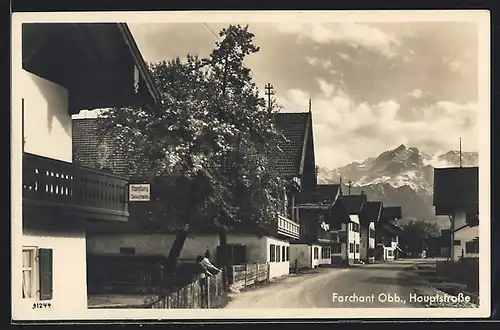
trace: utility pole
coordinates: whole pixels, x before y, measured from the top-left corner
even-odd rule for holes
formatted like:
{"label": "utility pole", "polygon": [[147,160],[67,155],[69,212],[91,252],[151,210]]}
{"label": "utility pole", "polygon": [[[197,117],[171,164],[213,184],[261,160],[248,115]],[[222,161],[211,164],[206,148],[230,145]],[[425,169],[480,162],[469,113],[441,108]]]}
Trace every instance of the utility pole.
{"label": "utility pole", "polygon": [[312,108],[312,101],[313,100],[309,99],[309,112],[311,112]]}
{"label": "utility pole", "polygon": [[459,139],[459,166],[461,169],[462,165],[462,141],[460,137]]}
{"label": "utility pole", "polygon": [[272,84],[268,83],[265,87],[265,95],[267,96],[268,102],[268,109],[271,110],[271,96],[274,95],[274,86]]}
{"label": "utility pole", "polygon": [[350,179],[348,182],[348,195],[351,195],[352,182]]}

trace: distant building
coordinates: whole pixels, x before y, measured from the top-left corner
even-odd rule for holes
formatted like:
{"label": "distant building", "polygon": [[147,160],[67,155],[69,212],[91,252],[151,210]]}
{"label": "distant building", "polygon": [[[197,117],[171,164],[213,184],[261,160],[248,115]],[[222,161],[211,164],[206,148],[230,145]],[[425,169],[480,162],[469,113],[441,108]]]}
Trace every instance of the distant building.
{"label": "distant building", "polygon": [[379,221],[376,225],[376,244],[375,259],[381,261],[389,261],[397,259],[402,250],[399,246],[399,236],[402,231],[396,222],[402,218],[402,212],[401,207],[396,207],[392,206],[390,207],[383,207]]}
{"label": "distant building", "polygon": [[339,240],[339,232],[343,223],[345,224],[349,222],[349,216],[342,201],[342,192],[339,184],[330,184],[328,185],[318,185],[307,201],[305,200],[298,206],[300,216],[301,234],[299,239],[291,243],[291,266],[299,268],[314,268],[318,266],[332,265],[332,258],[338,261],[342,261],[341,250],[341,244]]}
{"label": "distant building", "polygon": [[360,259],[366,262],[371,263],[375,261],[375,241],[376,237],[375,230],[375,226],[379,221],[382,214],[383,206],[383,202],[379,202],[367,201],[363,207],[360,217],[361,228],[360,231]]}
{"label": "distant building", "polygon": [[342,243],[342,255],[345,263],[350,264],[356,263],[361,260],[360,237],[361,225],[360,218],[363,208],[367,202],[367,197],[363,194],[358,195],[347,195],[343,196],[342,200],[350,219],[349,223],[346,224],[342,224],[342,231],[346,231],[344,235],[346,238],[345,243]]}
{"label": "distant building", "polygon": [[450,229],[450,257],[454,262],[461,257],[474,256],[479,256],[479,185],[478,181],[479,171],[479,167],[453,167],[451,168],[440,168],[434,170],[434,190],[433,201],[436,215],[446,215],[450,217],[451,226]]}

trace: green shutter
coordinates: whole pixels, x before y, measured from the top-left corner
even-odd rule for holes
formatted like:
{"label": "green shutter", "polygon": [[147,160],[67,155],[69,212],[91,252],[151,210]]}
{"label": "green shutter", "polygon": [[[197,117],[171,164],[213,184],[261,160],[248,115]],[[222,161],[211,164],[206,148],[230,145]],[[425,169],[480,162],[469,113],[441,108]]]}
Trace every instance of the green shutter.
{"label": "green shutter", "polygon": [[39,284],[40,300],[51,300],[53,295],[53,249],[39,249],[39,276],[40,282]]}

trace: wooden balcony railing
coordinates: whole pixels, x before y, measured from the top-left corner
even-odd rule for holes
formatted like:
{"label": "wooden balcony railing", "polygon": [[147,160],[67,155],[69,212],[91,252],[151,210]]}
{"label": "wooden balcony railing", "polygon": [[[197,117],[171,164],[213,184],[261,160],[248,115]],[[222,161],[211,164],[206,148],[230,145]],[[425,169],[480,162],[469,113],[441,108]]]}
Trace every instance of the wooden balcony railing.
{"label": "wooden balcony railing", "polygon": [[299,239],[300,237],[300,225],[285,217],[281,215],[278,216],[277,226],[278,234],[289,237],[295,239]]}
{"label": "wooden balcony railing", "polygon": [[79,166],[66,162],[27,153],[23,155],[23,205],[33,205],[51,209],[57,212],[65,210],[83,213],[85,218],[104,220],[127,220],[128,216],[127,199],[127,189],[128,183],[127,179],[105,172]]}

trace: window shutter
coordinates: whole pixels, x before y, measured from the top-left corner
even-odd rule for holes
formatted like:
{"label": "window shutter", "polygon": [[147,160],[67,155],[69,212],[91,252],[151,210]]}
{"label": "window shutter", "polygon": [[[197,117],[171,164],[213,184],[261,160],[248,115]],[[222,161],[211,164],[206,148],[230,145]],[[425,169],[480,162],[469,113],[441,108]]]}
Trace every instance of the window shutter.
{"label": "window shutter", "polygon": [[53,249],[39,249],[39,269],[40,291],[40,300],[51,300],[53,296]]}

